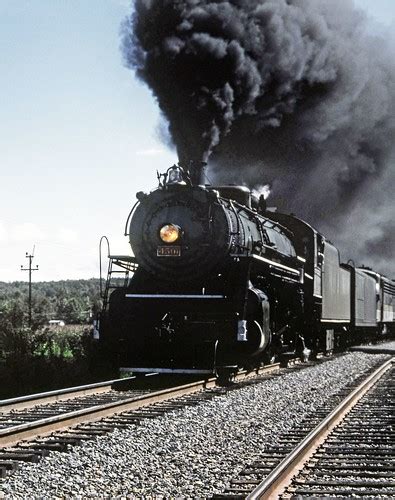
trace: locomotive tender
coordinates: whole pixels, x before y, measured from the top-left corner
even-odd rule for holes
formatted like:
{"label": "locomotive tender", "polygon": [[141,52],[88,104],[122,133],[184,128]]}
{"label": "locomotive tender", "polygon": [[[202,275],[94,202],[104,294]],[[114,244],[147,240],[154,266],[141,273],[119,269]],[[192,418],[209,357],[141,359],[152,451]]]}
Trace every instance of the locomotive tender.
{"label": "locomotive tender", "polygon": [[[191,181],[188,170],[174,165],[159,177],[159,187],[149,194],[137,193],[138,200],[128,217],[125,230],[135,256],[109,256],[109,267],[103,309],[96,323],[95,333],[105,347],[107,353],[121,369],[135,372],[194,373],[217,373],[242,367],[253,367],[276,358],[328,351],[362,337],[387,333],[394,326],[395,282],[371,270],[340,263],[338,250],[309,224],[291,215],[267,211],[263,198],[257,200],[245,186],[205,186]],[[125,280],[115,279],[121,271],[125,273]]]}

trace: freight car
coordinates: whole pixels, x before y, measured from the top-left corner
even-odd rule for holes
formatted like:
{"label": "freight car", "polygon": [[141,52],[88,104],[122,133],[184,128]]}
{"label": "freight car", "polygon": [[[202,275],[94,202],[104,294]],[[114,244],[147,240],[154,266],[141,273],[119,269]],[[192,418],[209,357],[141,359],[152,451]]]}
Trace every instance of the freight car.
{"label": "freight car", "polygon": [[110,255],[103,309],[96,322],[94,332],[108,355],[121,369],[136,372],[153,371],[167,373],[218,373],[256,366],[274,359],[297,355],[304,357],[346,345],[354,341],[387,333],[394,328],[395,283],[370,269],[356,268],[352,262],[341,264],[338,250],[310,225],[294,216],[267,211],[263,199],[257,200],[245,186],[208,186],[192,182],[188,170],[175,165],[159,177],[159,186],[149,194],[141,193],[126,222],[125,233],[129,238],[134,256]]}

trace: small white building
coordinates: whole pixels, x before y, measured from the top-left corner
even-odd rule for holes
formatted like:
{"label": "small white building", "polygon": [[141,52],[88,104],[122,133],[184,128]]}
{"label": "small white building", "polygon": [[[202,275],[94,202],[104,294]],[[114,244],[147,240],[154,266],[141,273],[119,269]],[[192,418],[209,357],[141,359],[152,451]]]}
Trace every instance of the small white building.
{"label": "small white building", "polygon": [[54,327],[63,327],[65,326],[65,322],[63,320],[53,319],[54,320],[49,320],[48,325]]}

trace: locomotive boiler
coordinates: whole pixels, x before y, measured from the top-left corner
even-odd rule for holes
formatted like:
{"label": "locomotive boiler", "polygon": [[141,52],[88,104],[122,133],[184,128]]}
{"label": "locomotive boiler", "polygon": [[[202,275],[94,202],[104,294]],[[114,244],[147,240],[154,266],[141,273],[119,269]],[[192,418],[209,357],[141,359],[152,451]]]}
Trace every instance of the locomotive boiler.
{"label": "locomotive boiler", "polygon": [[[95,331],[108,354],[121,369],[137,372],[146,371],[181,373],[225,373],[243,367],[252,367],[276,358],[296,355],[303,356],[322,350],[332,350],[335,342],[349,337],[358,326],[366,330],[393,324],[393,309],[394,283],[387,279],[386,322],[381,322],[376,309],[378,278],[350,265],[340,265],[338,250],[308,224],[293,216],[267,211],[263,200],[257,200],[245,186],[207,186],[191,182],[188,170],[175,165],[159,177],[159,187],[149,194],[137,193],[138,201],[129,215],[125,230],[133,250],[134,256],[110,256],[104,303]],[[117,279],[120,270],[125,272],[124,280]],[[361,312],[361,288],[364,308]]]}

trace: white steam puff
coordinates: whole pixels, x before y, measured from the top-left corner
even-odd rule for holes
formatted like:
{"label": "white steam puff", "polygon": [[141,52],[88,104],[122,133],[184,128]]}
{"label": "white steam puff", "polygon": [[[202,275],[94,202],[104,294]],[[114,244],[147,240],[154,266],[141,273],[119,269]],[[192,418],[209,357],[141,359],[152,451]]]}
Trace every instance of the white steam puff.
{"label": "white steam puff", "polygon": [[252,191],[253,196],[257,197],[259,200],[260,196],[263,196],[265,200],[268,198],[271,192],[269,183],[264,185],[257,185]]}
{"label": "white steam puff", "polygon": [[[395,214],[392,192],[395,170],[390,168],[394,141],[395,68],[393,51],[386,40],[368,35],[364,14],[356,9],[352,0],[136,0],[134,15],[124,23],[123,46],[126,64],[134,69],[152,90],[169,125],[169,132],[181,160],[210,158],[211,176],[222,182],[232,181],[253,184],[270,183],[274,194],[273,201],[279,208],[291,211],[313,223],[346,251],[345,258],[363,259],[389,272],[394,246],[387,247]],[[357,233],[348,223],[358,221]]]}

